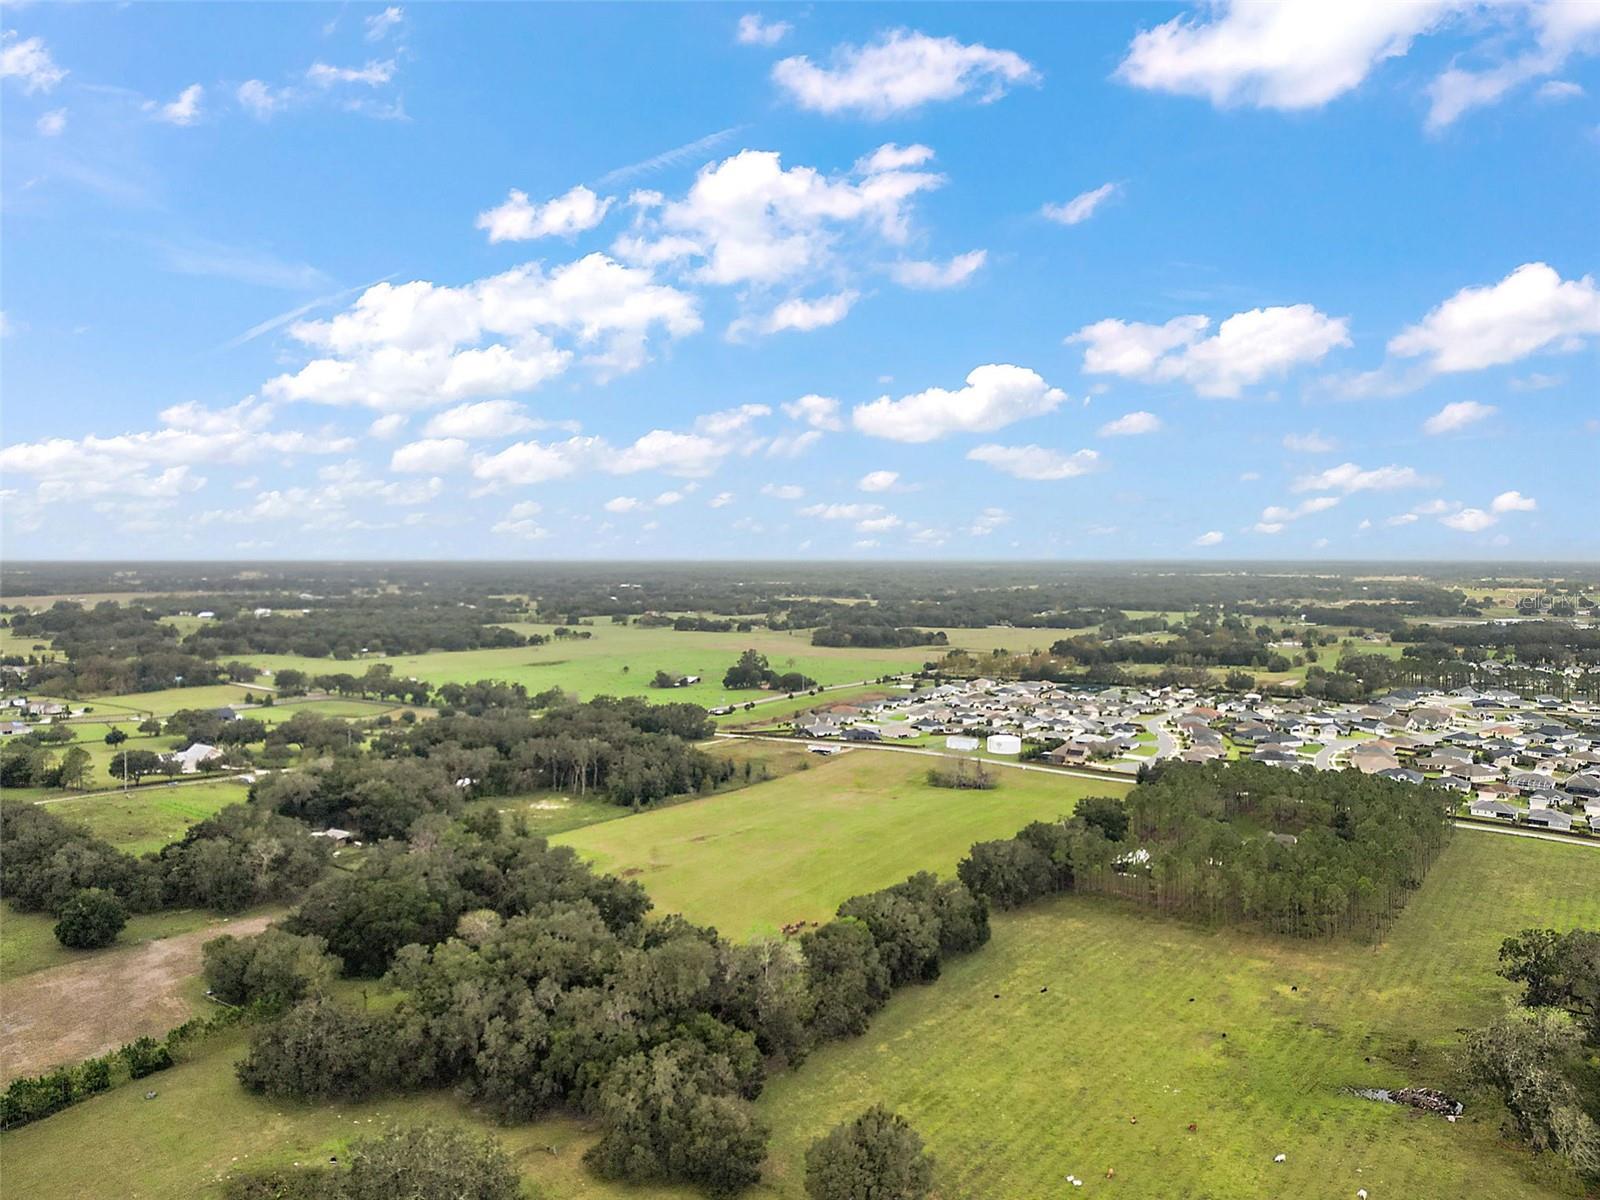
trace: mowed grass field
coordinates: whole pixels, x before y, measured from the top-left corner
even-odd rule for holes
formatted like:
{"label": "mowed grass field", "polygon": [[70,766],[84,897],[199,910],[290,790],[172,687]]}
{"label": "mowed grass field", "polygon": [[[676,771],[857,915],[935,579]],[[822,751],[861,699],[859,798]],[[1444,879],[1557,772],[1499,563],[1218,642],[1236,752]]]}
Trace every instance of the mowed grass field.
{"label": "mowed grass field", "polygon": [[1081,796],[1123,794],[1129,785],[1033,772],[1001,771],[1000,787],[989,791],[955,790],[928,786],[924,777],[936,758],[852,749],[771,782],[561,834],[551,840],[574,848],[600,870],[640,880],[662,912],[680,912],[692,920],[715,925],[725,936],[738,939],[776,932],[785,922],[827,920],[844,898],[897,883],[913,871],[926,869],[949,875],[974,841],[1010,836],[1027,823],[1069,814]]}
{"label": "mowed grass field", "polygon": [[[1461,831],[1383,944],[1309,943],[1187,926],[1113,901],[1067,898],[995,921],[992,944],[954,964],[931,986],[897,994],[863,1039],[823,1049],[797,1073],[772,1080],[760,1106],[775,1130],[770,1175],[777,1194],[799,1197],[804,1147],[834,1123],[879,1100],[905,1113],[938,1155],[943,1195],[1003,1198],[1059,1195],[1068,1172],[1087,1181],[1070,1194],[1204,1200],[1240,1197],[1348,1197],[1364,1186],[1372,1198],[1509,1200],[1580,1193],[1499,1136],[1502,1112],[1458,1075],[1459,1030],[1490,1020],[1513,990],[1494,974],[1500,939],[1528,925],[1600,925],[1600,855],[1593,850]],[[1457,1124],[1347,1095],[1345,1087],[1433,1085],[1467,1098],[1468,1111]]]}
{"label": "mowed grass field", "polygon": [[[771,1079],[757,1108],[774,1129],[764,1180],[751,1196],[802,1200],[804,1149],[817,1134],[879,1100],[908,1115],[937,1157],[940,1197],[986,1200],[1096,1194],[1179,1200],[1236,1200],[1241,1197],[1347,1198],[1364,1186],[1373,1200],[1519,1200],[1580,1194],[1536,1158],[1501,1140],[1498,1108],[1469,1089],[1467,1115],[1455,1124],[1345,1095],[1346,1086],[1428,1083],[1456,1090],[1459,1031],[1493,1017],[1513,990],[1493,973],[1499,939],[1529,924],[1563,927],[1600,922],[1594,850],[1462,831],[1381,945],[1306,943],[1184,925],[1116,902],[1072,897],[995,919],[991,944],[948,965],[940,981],[897,993],[863,1038],[821,1049],[796,1072]],[[587,1175],[579,1161],[594,1132],[570,1118],[502,1128],[442,1093],[355,1105],[297,1106],[249,1097],[232,1077],[244,1035],[230,1033],[154,1081],[156,1101],[127,1086],[5,1137],[7,1186],[38,1200],[101,1194],[109,1178],[123,1197],[213,1196],[225,1171],[259,1162],[318,1161],[384,1124],[430,1119],[466,1125],[501,1138],[523,1169],[527,1195],[544,1200],[683,1200],[683,1189],[610,1187]],[[747,902],[739,880],[728,879],[719,897],[704,889],[705,918],[731,929]],[[1087,1183],[1069,1191],[1069,1171]]]}
{"label": "mowed grass field", "polygon": [[[638,695],[717,706],[766,696],[762,691],[729,691],[721,687],[722,676],[746,648],[754,648],[766,656],[776,672],[799,671],[825,685],[855,682],[918,669],[945,651],[938,646],[870,650],[812,647],[810,630],[777,632],[759,628],[747,633],[702,633],[599,623],[579,627],[593,636],[552,641],[545,645],[352,660],[314,659],[290,655],[243,655],[238,657],[273,672],[290,667],[313,675],[346,672],[359,675],[375,663],[389,663],[397,676],[422,678],[435,685],[491,679],[523,684],[532,693],[559,686],[585,699],[598,695]],[[1037,630],[950,630],[952,643],[987,647],[1006,643],[1005,634],[1020,647],[1037,640]],[[699,684],[667,691],[649,687],[656,670],[702,677]],[[523,634],[551,634],[554,625],[516,624],[509,627]]]}

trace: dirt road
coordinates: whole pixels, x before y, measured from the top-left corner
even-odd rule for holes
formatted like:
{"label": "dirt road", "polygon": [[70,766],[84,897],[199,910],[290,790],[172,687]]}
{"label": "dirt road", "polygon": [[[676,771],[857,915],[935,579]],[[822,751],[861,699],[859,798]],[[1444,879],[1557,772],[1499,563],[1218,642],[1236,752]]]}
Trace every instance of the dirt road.
{"label": "dirt road", "polygon": [[226,932],[241,936],[259,932],[272,920],[271,915],[259,915],[212,925],[199,930],[122,949],[114,949],[62,966],[24,975],[0,988],[0,1080],[36,1073],[53,1066],[92,1057],[144,1035],[159,1037],[194,1014],[193,989],[188,986],[199,973],[203,943]]}

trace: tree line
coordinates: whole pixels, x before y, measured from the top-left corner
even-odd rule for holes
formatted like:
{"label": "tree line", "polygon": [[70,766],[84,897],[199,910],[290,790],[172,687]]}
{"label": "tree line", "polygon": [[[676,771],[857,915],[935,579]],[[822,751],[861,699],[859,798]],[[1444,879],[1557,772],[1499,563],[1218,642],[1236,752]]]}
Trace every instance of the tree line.
{"label": "tree line", "polygon": [[[650,900],[638,884],[593,872],[568,848],[556,848],[492,811],[455,822],[422,823],[408,845],[386,844],[355,874],[335,873],[317,885],[279,929],[207,949],[207,980],[236,1002],[293,1000],[280,1017],[257,1031],[237,1073],[247,1089],[285,1098],[340,1099],[452,1086],[511,1121],[563,1108],[595,1118],[602,1133],[586,1161],[604,1179],[689,1182],[717,1195],[738,1191],[758,1180],[768,1134],[750,1107],[770,1071],[794,1067],[820,1042],[858,1035],[896,988],[937,979],[944,958],[976,949],[988,939],[988,906],[959,882],[925,874],[840,904],[837,918],[792,940],[733,943],[676,915],[649,921]],[[382,977],[403,997],[388,1013],[356,1012],[331,1000],[325,986],[334,968],[349,976]]]}

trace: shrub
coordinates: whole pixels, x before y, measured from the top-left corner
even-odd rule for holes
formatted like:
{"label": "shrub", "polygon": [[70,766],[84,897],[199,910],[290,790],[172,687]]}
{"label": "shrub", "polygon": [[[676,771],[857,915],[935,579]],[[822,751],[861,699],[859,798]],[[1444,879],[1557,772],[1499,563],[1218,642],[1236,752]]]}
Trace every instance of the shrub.
{"label": "shrub", "polygon": [[64,946],[76,949],[96,949],[112,944],[127,922],[127,914],[123,905],[113,892],[99,888],[87,888],[78,892],[62,907],[59,919],[54,928],[55,937]]}

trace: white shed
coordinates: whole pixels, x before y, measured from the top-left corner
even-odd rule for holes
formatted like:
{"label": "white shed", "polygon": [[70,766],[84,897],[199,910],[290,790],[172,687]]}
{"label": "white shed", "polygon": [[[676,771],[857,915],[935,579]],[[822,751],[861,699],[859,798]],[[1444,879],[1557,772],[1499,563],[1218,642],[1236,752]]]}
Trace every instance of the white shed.
{"label": "white shed", "polygon": [[1017,735],[1007,734],[994,734],[987,738],[986,747],[989,753],[1004,755],[1020,755],[1022,747],[1021,739]]}
{"label": "white shed", "polygon": [[979,741],[976,737],[963,735],[951,735],[946,738],[946,748],[955,751],[967,752],[976,751],[979,746]]}

